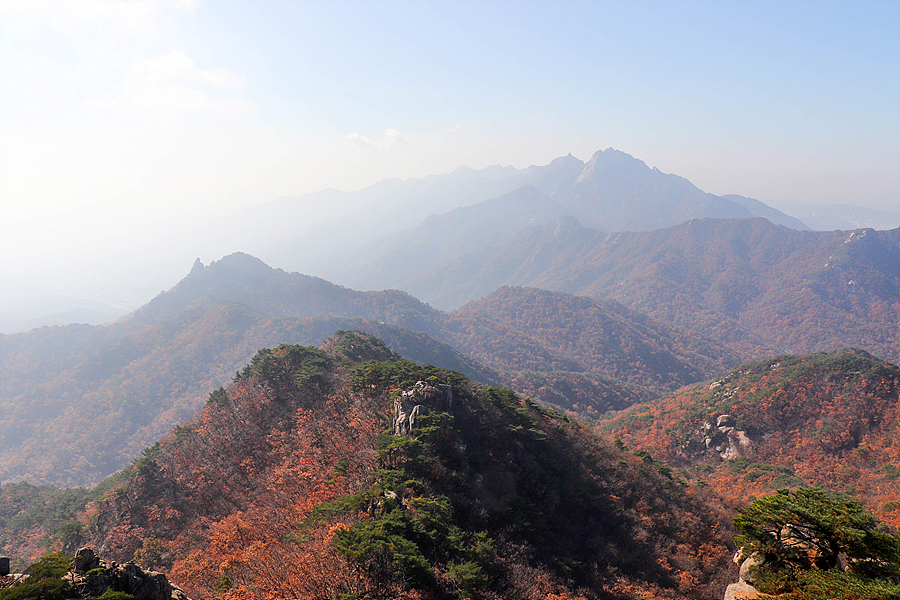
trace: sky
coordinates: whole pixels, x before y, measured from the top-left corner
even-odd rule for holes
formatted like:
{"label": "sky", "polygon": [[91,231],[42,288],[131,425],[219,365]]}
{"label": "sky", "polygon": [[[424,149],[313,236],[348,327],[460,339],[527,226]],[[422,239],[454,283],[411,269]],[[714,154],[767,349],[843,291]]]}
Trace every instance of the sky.
{"label": "sky", "polygon": [[550,2],[183,0],[139,2],[0,0],[0,274],[38,268],[78,245],[78,239],[138,230],[145,224],[235,209],[328,188],[354,191],[386,178],[409,178],[498,164],[522,168],[571,153],[583,160],[610,146],[716,194],[736,193],[769,203],[848,204],[893,210],[900,208],[900,1],[838,2],[558,1]]}

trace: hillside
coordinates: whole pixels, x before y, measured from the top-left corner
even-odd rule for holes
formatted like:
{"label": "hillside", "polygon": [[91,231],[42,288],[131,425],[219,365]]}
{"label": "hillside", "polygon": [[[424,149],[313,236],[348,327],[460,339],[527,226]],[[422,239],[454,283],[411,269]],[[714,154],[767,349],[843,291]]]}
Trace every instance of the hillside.
{"label": "hillside", "polygon": [[805,355],[786,355],[740,366],[723,377],[693,387],[671,397],[654,401],[630,409],[604,426],[604,431],[617,437],[633,448],[646,450],[695,481],[704,481],[716,492],[738,504],[778,488],[813,485],[855,496],[884,522],[900,527],[900,440],[895,433],[900,416],[900,367],[877,359],[863,351],[846,349]]}
{"label": "hillside", "polygon": [[653,389],[670,391],[720,372],[739,362],[736,355],[698,335],[666,326],[611,300],[600,300],[531,288],[504,287],[485,297],[448,314],[441,337],[483,363],[502,371],[547,370],[593,373]]}
{"label": "hillside", "polygon": [[316,265],[317,269],[324,269],[339,281],[345,281],[358,289],[381,289],[395,287],[412,273],[418,273],[436,264],[442,264],[465,254],[481,250],[505,241],[526,227],[546,223],[566,214],[566,209],[530,184],[499,197],[456,209],[440,215],[431,215],[415,227],[391,237],[374,241],[350,253],[340,255],[333,260],[334,264]]}
{"label": "hillside", "polygon": [[[69,486],[95,483],[138,456],[142,448],[194,414],[210,391],[222,385],[261,348],[286,343],[318,345],[337,329],[361,329],[380,336],[405,357],[459,370],[482,383],[505,383],[562,409],[593,418],[653,397],[737,363],[724,350],[693,335],[681,334],[616,305],[529,290],[508,290],[489,301],[448,316],[399,291],[358,292],[315,278],[273,269],[249,255],[234,254],[206,266],[197,263],[185,279],[119,323],[104,327],[71,326],[0,336],[0,481],[26,481]],[[489,311],[501,299],[528,313],[529,325]],[[585,331],[580,340],[566,340],[567,329],[554,324],[563,311]],[[629,348],[643,353],[641,359],[628,356]],[[479,360],[465,355],[479,348]]]}
{"label": "hillside", "polygon": [[696,220],[658,231],[604,234],[581,226],[577,221],[569,218],[521,233],[508,243],[466,256],[406,280],[401,287],[438,307],[454,306],[492,292],[497,285],[528,286],[597,298],[611,298],[660,322],[703,333],[748,359],[785,352],[809,352],[845,346],[858,346],[896,363],[900,354],[900,229],[887,231],[823,232],[798,231],[774,225],[763,219]]}
{"label": "hillside", "polygon": [[[584,427],[522,400],[506,389],[480,387],[456,373],[403,361],[375,338],[346,332],[328,341],[322,348],[284,346],[260,352],[227,388],[215,392],[195,419],[179,427],[134,463],[120,487],[87,510],[79,543],[90,542],[114,560],[124,561],[134,554],[162,569],[192,597],[257,598],[329,598],[348,593],[370,598],[446,598],[476,595],[485,599],[632,598],[719,598],[730,575],[729,521],[723,512],[674,479],[666,468],[600,438]],[[409,417],[413,404],[423,405],[414,423]]]}

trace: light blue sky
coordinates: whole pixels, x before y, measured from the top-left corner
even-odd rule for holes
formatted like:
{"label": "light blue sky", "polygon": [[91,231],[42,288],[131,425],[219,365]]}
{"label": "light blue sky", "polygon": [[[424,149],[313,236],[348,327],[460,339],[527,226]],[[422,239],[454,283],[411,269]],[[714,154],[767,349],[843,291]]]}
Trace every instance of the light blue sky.
{"label": "light blue sky", "polygon": [[93,234],[146,219],[249,205],[326,188],[357,189],[387,177],[419,177],[467,166],[544,164],[569,152],[586,161],[594,151],[612,146],[716,194],[737,193],[767,202],[843,203],[892,209],[900,207],[900,1],[864,2],[585,2],[304,2],[200,0],[122,3],[1,0],[0,5],[0,193],[4,262],[21,262],[23,249],[50,248],[74,226],[87,226]]}

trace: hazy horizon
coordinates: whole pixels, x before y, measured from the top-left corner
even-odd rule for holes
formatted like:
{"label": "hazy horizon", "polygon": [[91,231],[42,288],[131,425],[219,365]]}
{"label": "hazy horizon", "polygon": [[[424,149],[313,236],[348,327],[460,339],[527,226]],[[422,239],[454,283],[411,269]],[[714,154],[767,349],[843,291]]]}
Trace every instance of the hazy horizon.
{"label": "hazy horizon", "polygon": [[175,264],[185,275],[198,255],[205,263],[246,248],[192,244],[192,237],[214,240],[219,217],[285,197],[297,197],[325,189],[360,190],[388,178],[408,180],[470,167],[543,165],[569,153],[586,162],[597,149],[617,148],[664,172],[682,176],[707,193],[749,196],[774,207],[846,205],[898,212],[900,202],[900,5],[894,2],[755,3],[719,2],[214,2],[199,0],[140,2],[3,0],[0,5],[0,268],[5,308],[40,295],[65,294],[108,302],[129,310],[173,283]]}

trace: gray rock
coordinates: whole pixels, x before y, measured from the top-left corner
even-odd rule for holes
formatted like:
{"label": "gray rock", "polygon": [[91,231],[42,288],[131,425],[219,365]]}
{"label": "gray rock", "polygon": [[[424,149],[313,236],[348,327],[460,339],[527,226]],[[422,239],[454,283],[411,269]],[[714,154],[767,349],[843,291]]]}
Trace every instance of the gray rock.
{"label": "gray rock", "polygon": [[763,555],[758,552],[755,552],[741,563],[739,576],[741,580],[749,584],[753,584],[756,580],[760,566],[765,563],[765,559]]}
{"label": "gray rock", "polygon": [[109,590],[131,594],[137,600],[189,600],[182,590],[170,582],[164,574],[152,571],[145,571],[133,561],[122,565],[101,561],[90,548],[80,548],[77,552],[66,578],[69,579],[81,597],[98,597]]}
{"label": "gray rock", "polygon": [[734,418],[730,415],[724,414],[717,417],[716,427],[720,428],[723,427],[734,427],[735,423]]}
{"label": "gray rock", "polygon": [[432,411],[452,413],[452,404],[453,396],[451,386],[447,385],[433,386],[420,380],[412,389],[404,391],[399,398],[395,400],[393,425],[394,435],[409,435],[415,425],[416,418],[422,415],[427,414]]}

